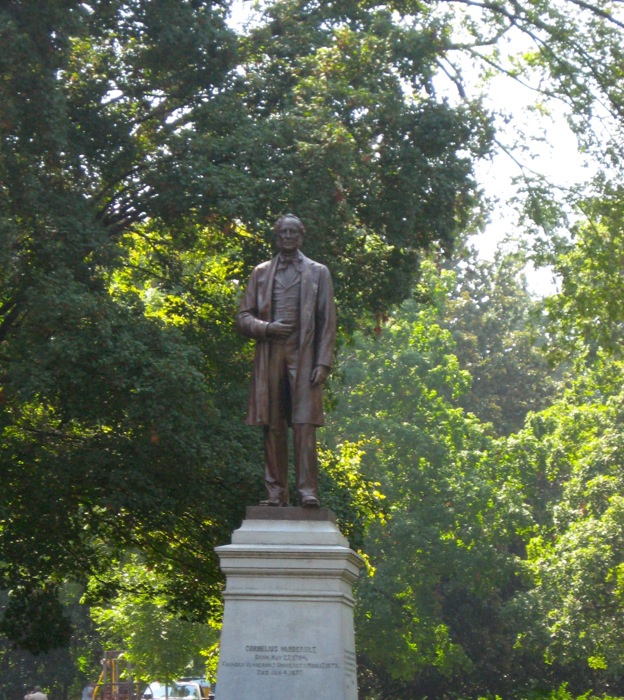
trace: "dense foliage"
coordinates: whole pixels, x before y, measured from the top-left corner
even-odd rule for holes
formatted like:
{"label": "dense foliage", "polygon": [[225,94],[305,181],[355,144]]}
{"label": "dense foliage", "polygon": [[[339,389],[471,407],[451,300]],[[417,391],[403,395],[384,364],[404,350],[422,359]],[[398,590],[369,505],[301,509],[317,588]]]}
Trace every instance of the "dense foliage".
{"label": "dense foliage", "polygon": [[[622,644],[621,361],[621,20],[608,3],[574,2],[319,2],[279,0],[262,4],[255,23],[237,32],[227,23],[230,3],[207,0],[5,0],[0,12],[0,694],[20,698],[28,684],[41,683],[59,700],[94,678],[102,646],[124,646],[141,674],[179,674],[191,657],[213,659],[222,581],[214,552],[261,494],[259,436],[242,425],[251,349],[231,329],[239,291],[253,264],[271,255],[271,223],[282,212],[294,209],[308,225],[305,252],[331,266],[340,310],[341,351],[329,397],[332,411],[322,451],[322,497],[371,566],[359,589],[358,632],[362,691],[365,697],[406,698],[490,692],[521,697],[545,688],[562,697],[587,691],[623,693]],[[598,172],[590,191],[568,197],[581,213],[570,226],[546,182],[525,176],[525,223],[539,233],[539,260],[550,263],[561,279],[561,292],[539,305],[531,299],[521,278],[522,255],[501,256],[491,265],[449,255],[485,216],[474,164],[492,152],[495,123],[467,75],[486,78],[498,70],[522,80],[538,76],[540,93],[562,99],[586,151],[598,150],[613,172]],[[610,122],[610,138],[594,139],[595,114]],[[511,57],[507,39],[524,36],[523,55]]]}
{"label": "dense foliage", "polygon": [[[0,261],[1,421],[0,586],[7,591],[0,629],[17,645],[38,653],[69,644],[72,625],[57,597],[65,581],[98,578],[103,600],[119,588],[114,573],[128,548],[142,552],[146,562],[162,574],[169,607],[200,620],[217,613],[220,578],[213,550],[240,520],[244,505],[259,498],[258,441],[241,424],[249,352],[231,330],[239,280],[261,256],[269,255],[270,226],[277,214],[295,207],[311,228],[309,253],[332,261],[345,327],[353,326],[358,312],[377,309],[405,296],[418,272],[418,251],[434,243],[448,247],[471,216],[476,197],[471,158],[486,153],[490,135],[487,117],[474,105],[453,109],[432,96],[404,93],[403,76],[434,60],[431,55],[407,56],[397,45],[399,35],[386,11],[312,11],[299,18],[288,5],[275,4],[266,23],[243,38],[226,26],[226,6],[218,2],[33,2],[13,0],[0,7],[2,135],[0,213],[3,246]],[[343,497],[344,518],[362,509]]]}

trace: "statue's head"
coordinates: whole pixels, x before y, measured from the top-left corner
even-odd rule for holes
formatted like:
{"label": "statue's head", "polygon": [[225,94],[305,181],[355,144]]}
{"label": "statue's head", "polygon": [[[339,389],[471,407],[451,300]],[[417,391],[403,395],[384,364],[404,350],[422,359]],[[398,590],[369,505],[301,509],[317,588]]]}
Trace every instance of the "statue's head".
{"label": "statue's head", "polygon": [[276,244],[279,250],[286,253],[292,253],[301,248],[305,231],[305,228],[301,220],[293,214],[288,213],[279,218],[275,225]]}

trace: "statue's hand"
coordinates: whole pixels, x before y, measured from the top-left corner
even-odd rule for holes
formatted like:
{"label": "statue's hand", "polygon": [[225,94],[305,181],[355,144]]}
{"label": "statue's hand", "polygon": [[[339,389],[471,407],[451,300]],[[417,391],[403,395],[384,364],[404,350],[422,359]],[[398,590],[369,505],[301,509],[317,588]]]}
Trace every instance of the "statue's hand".
{"label": "statue's hand", "polygon": [[329,372],[329,368],[322,365],[317,365],[313,370],[310,378],[311,384],[315,386],[324,384],[326,382]]}
{"label": "statue's hand", "polygon": [[283,320],[279,320],[271,322],[268,326],[266,332],[269,337],[287,338],[295,329],[294,324]]}

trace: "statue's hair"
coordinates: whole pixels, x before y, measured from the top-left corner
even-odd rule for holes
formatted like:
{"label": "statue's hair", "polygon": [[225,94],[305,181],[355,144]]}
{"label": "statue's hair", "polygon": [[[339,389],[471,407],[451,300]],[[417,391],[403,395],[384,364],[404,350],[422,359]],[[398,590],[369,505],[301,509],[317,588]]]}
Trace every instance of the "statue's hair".
{"label": "statue's hair", "polygon": [[305,227],[302,221],[295,215],[291,213],[287,213],[279,218],[274,225],[274,229],[276,233],[284,220],[288,218],[294,219],[297,223],[300,229],[302,234],[305,234]]}

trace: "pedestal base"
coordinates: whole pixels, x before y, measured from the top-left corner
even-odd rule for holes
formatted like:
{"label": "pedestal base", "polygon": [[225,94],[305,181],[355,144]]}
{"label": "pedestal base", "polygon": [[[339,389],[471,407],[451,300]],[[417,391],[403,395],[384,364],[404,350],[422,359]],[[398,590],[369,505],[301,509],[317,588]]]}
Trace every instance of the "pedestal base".
{"label": "pedestal base", "polygon": [[351,550],[336,526],[333,514],[326,509],[253,507],[247,509],[247,517],[240,529],[233,533],[232,544],[217,548],[222,568],[227,577],[224,614],[215,700],[357,700],[357,696],[352,587],[362,566],[362,559]]}

